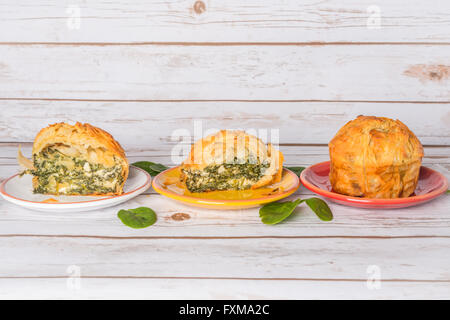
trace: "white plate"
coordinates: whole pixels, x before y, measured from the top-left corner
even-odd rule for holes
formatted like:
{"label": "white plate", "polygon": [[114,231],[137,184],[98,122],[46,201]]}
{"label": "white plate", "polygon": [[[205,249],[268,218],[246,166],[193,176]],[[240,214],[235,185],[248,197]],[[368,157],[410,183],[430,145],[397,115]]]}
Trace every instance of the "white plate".
{"label": "white plate", "polygon": [[[124,187],[124,194],[117,196],[96,197],[94,196],[56,196],[50,195],[34,194],[32,190],[32,175],[26,175],[21,177],[17,174],[3,181],[0,187],[0,194],[5,200],[28,209],[40,211],[55,212],[64,212],[87,211],[110,207],[124,202],[139,195],[148,189],[151,184],[151,176],[145,171],[136,167],[130,166],[129,176]],[[55,199],[59,202],[53,203],[49,203],[41,202],[51,198]]]}

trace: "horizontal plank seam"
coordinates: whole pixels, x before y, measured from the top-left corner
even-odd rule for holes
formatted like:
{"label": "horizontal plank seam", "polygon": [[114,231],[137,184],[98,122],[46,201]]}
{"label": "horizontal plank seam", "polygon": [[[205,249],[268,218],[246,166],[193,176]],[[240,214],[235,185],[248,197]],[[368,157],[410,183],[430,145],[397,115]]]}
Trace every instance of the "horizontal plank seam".
{"label": "horizontal plank seam", "polygon": [[258,102],[265,103],[263,102],[272,103],[369,103],[386,104],[384,103],[407,104],[450,104],[450,100],[438,101],[398,100],[339,100],[317,99],[110,99],[76,98],[57,98],[35,97],[26,98],[20,97],[0,97],[0,101],[63,101],[86,102],[122,102],[127,103],[131,102],[140,103],[159,102],[157,103],[166,102],[186,103],[199,102],[230,102],[253,103]]}
{"label": "horizontal plank seam", "polygon": [[450,239],[450,236],[423,235],[405,236],[350,236],[344,235],[322,236],[290,236],[276,235],[254,236],[118,236],[74,235],[62,235],[40,234],[1,234],[0,238],[26,237],[43,238],[81,238],[92,239],[115,240],[166,240],[164,239],[173,240],[225,240],[242,239],[240,240],[251,239],[379,239],[383,240],[398,239],[428,239],[426,238]]}
{"label": "horizontal plank seam", "polygon": [[[339,279],[335,278],[277,278],[251,277],[221,277],[199,276],[91,276],[81,275],[80,278],[89,279],[127,279],[134,280],[132,279],[141,280],[145,279],[154,280],[164,279],[175,280],[238,280],[261,281],[309,281],[332,282],[367,282],[367,279],[347,278],[343,278]],[[380,282],[407,282],[430,283],[450,283],[450,279],[381,279]],[[68,275],[62,275],[60,276],[0,276],[0,279],[10,280],[19,279],[67,279]]]}
{"label": "horizontal plank seam", "polygon": [[317,41],[313,42],[230,42],[193,42],[171,41],[159,41],[113,42],[71,42],[33,41],[19,42],[5,41],[0,43],[1,46],[34,46],[38,45],[57,46],[381,46],[417,45],[424,46],[434,45],[445,46],[450,45],[450,42],[410,41],[401,42],[397,41],[385,42],[376,41],[372,42],[359,42],[339,41],[321,42]]}

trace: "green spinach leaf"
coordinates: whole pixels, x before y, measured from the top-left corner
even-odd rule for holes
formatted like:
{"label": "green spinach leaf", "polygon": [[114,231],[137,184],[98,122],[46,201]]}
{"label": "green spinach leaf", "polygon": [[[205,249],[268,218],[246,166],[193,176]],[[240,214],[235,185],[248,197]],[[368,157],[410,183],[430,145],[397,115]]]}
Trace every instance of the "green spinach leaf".
{"label": "green spinach leaf", "polygon": [[263,223],[271,225],[276,224],[284,220],[291,215],[294,210],[302,201],[301,199],[298,199],[294,201],[280,202],[276,202],[270,203],[265,205],[260,209],[259,214]]}
{"label": "green spinach leaf", "polygon": [[140,208],[125,210],[123,209],[118,212],[118,216],[121,221],[127,226],[137,229],[141,228],[145,228],[152,225],[156,222],[157,218],[156,213],[151,209],[147,207],[138,207]]}
{"label": "green spinach leaf", "polygon": [[269,225],[276,224],[281,222],[291,215],[297,206],[301,204],[302,202],[306,202],[311,209],[321,220],[326,221],[331,221],[333,218],[332,212],[326,202],[319,198],[314,197],[304,200],[298,199],[294,201],[279,202],[275,202],[267,204],[260,208],[259,213],[262,222]]}
{"label": "green spinach leaf", "polygon": [[140,161],[132,164],[133,165],[142,169],[146,171],[153,177],[167,169],[169,168],[161,164],[148,161]]}

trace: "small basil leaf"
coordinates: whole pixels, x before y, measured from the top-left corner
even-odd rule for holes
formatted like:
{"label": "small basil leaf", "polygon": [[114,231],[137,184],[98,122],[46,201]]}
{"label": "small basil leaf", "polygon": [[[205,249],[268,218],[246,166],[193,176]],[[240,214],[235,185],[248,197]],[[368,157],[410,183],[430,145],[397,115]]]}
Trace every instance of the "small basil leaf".
{"label": "small basil leaf", "polygon": [[301,172],[306,168],[304,167],[285,167],[285,168],[290,170],[296,174],[298,176],[300,176]]}
{"label": "small basil leaf", "polygon": [[306,203],[319,218],[324,221],[330,221],[333,219],[333,215],[330,208],[329,207],[326,202],[319,198],[314,197],[305,200]]}
{"label": "small basil leaf", "polygon": [[294,201],[280,202],[275,202],[264,205],[259,211],[259,214],[263,223],[271,225],[276,224],[284,220],[291,215],[294,210],[302,201],[301,199],[298,199]]}
{"label": "small basil leaf", "polygon": [[152,209],[145,207],[140,207],[135,209],[123,210],[123,209],[118,212],[118,216],[121,221],[126,225],[132,228],[138,229],[141,228],[145,228],[152,225],[156,222],[157,218],[155,213]]}
{"label": "small basil leaf", "polygon": [[161,164],[147,161],[140,161],[132,164],[133,165],[142,169],[146,171],[153,177],[165,170],[169,168]]}
{"label": "small basil leaf", "polygon": [[448,190],[447,189],[446,194],[450,194],[450,190]]}

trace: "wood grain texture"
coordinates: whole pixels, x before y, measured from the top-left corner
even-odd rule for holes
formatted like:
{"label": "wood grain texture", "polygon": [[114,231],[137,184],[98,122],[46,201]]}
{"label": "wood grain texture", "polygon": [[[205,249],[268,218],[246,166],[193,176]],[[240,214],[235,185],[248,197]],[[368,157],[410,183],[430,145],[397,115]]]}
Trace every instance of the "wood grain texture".
{"label": "wood grain texture", "polygon": [[431,46],[387,45],[335,46],[331,49],[323,46],[259,46],[255,47],[241,46],[170,46],[150,45],[128,46],[109,46],[5,45],[0,47],[0,98],[43,98],[143,100],[289,100],[426,101],[449,102],[450,94],[449,78],[436,81],[419,79],[405,72],[415,65],[450,65],[450,46],[440,45]]}
{"label": "wood grain texture", "polygon": [[323,279],[326,274],[326,279],[365,279],[367,267],[371,265],[379,266],[385,279],[412,280],[437,280],[450,282],[448,267],[450,256],[443,254],[450,248],[450,238],[390,239],[343,239],[276,239],[214,239],[206,240],[190,239],[127,239],[119,241],[110,239],[68,238],[33,238],[17,237],[1,239],[3,255],[0,271],[0,277],[53,276],[61,276],[69,265],[78,265],[85,276],[156,277],[198,277],[252,279]]}
{"label": "wood grain texture", "polygon": [[[216,0],[180,1],[145,2],[133,0],[79,2],[48,0],[34,2],[19,0],[0,4],[0,66],[0,180],[18,171],[15,157],[19,142],[28,156],[35,133],[49,123],[75,120],[92,123],[109,131],[123,144],[131,161],[148,160],[173,165],[172,149],[181,141],[188,145],[185,133],[171,136],[177,128],[193,132],[193,120],[202,120],[203,129],[280,129],[280,144],[288,165],[308,165],[329,159],[326,144],[343,124],[360,114],[386,116],[404,121],[426,146],[424,163],[450,177],[450,39],[447,1],[411,1],[391,0],[373,1],[285,1],[257,0],[220,2]],[[450,196],[445,195],[423,206],[397,210],[364,210],[329,204],[335,216],[333,222],[323,223],[306,207],[300,207],[286,222],[272,227],[261,224],[257,209],[228,212],[188,207],[167,199],[151,190],[123,205],[94,212],[59,214],[32,212],[0,200],[0,298],[123,298],[234,299],[407,298],[448,299],[450,290]],[[158,222],[148,229],[136,230],[125,227],[117,217],[118,209],[149,206],[158,213]],[[73,291],[67,286],[68,268],[71,264],[81,267],[81,289]],[[370,264],[381,268],[381,290],[369,290],[366,284]],[[302,187],[289,199],[311,197],[312,193]],[[379,8],[381,28],[370,27]],[[76,27],[76,12],[80,8],[80,27]]]}
{"label": "wood grain texture", "polygon": [[[258,213],[258,208],[233,211],[226,211],[197,208],[178,203],[156,194],[140,196],[122,205],[95,212],[58,214],[29,211],[3,201],[0,204],[1,219],[0,230],[0,241],[37,241],[42,240],[55,242],[76,240],[109,241],[116,243],[141,240],[145,241],[160,240],[197,241],[222,240],[224,243],[229,240],[270,240],[283,239],[308,243],[317,239],[327,240],[331,243],[342,240],[348,240],[356,245],[361,241],[378,239],[380,243],[389,243],[389,240],[432,239],[446,243],[450,240],[450,199],[448,195],[443,196],[428,204],[425,212],[421,206],[407,209],[389,210],[362,210],[329,203],[334,215],[334,221],[327,223],[320,220],[304,205],[299,207],[286,222],[275,226],[268,226],[261,223]],[[152,228],[139,230],[131,229],[123,225],[117,217],[118,209],[139,207],[150,206],[158,215],[158,221]],[[302,187],[291,199],[311,197],[310,193]],[[190,217],[181,221],[173,218],[180,212]],[[445,246],[444,251],[449,249]]]}
{"label": "wood grain texture", "polygon": [[[424,145],[450,145],[450,104],[379,103],[345,102],[181,102],[110,102],[88,101],[26,101],[14,100],[1,102],[0,115],[0,142],[31,142],[42,127],[52,123],[77,121],[90,123],[108,131],[127,149],[139,149],[154,150],[157,155],[172,149],[174,145],[183,141],[190,143],[194,137],[195,122],[201,123],[202,133],[212,130],[229,129],[238,129],[253,130],[264,138],[263,130],[267,130],[268,141],[276,135],[271,135],[271,129],[279,130],[279,143],[284,144],[327,144],[340,128],[347,122],[362,114],[388,117],[401,120],[416,134]],[[180,129],[190,133],[192,137],[186,136]],[[23,123],[27,123],[27,130],[23,130]]]}
{"label": "wood grain texture", "polygon": [[[342,41],[347,42],[450,42],[448,12],[450,8],[448,2],[439,0],[430,1],[410,0],[406,9],[404,1],[400,0],[357,1],[353,0],[338,1],[299,1],[249,0],[245,1],[229,0],[225,3],[217,0],[202,0],[196,7],[194,0],[144,2],[136,0],[108,2],[100,0],[85,2],[46,0],[35,2],[24,0],[18,0],[0,6],[0,18],[2,29],[9,31],[0,33],[1,42],[136,42],[270,42],[285,43]],[[378,10],[380,14],[380,29],[374,24]],[[77,9],[76,5],[80,10],[80,25],[77,29]]]}

